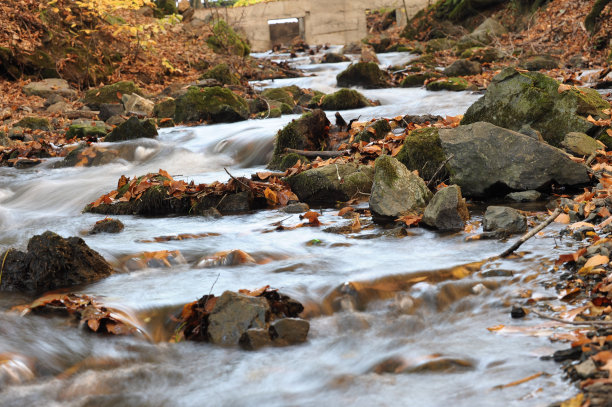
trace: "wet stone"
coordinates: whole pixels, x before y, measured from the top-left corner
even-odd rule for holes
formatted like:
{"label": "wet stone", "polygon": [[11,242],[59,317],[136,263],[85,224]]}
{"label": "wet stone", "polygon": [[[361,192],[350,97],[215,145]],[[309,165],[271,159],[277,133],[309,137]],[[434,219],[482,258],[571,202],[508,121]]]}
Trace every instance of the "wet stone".
{"label": "wet stone", "polygon": [[514,305],[511,310],[511,317],[517,319],[519,318],[523,318],[526,314],[525,310],[521,307],[516,305]]}
{"label": "wet stone", "polygon": [[511,277],[513,276],[513,272],[509,270],[496,269],[494,270],[489,270],[482,272],[482,276],[486,278],[505,277]]}
{"label": "wet stone", "polygon": [[268,303],[265,298],[248,296],[229,291],[225,291],[217,301],[209,317],[208,335],[212,343],[222,345],[237,345],[242,335],[250,328],[264,328],[266,323],[266,316],[270,309]]}
{"label": "wet stone", "polygon": [[300,213],[304,213],[310,210],[310,208],[308,204],[304,203],[294,203],[286,206],[281,209],[282,212],[293,214]]}
{"label": "wet stone", "polygon": [[107,218],[97,222],[94,226],[89,232],[89,234],[106,233],[120,233],[124,228],[124,224],[118,219]]}
{"label": "wet stone", "polygon": [[492,231],[500,229],[506,230],[510,233],[521,233],[527,230],[526,218],[518,211],[512,208],[499,206],[488,206],[483,219],[483,229],[486,231]]}
{"label": "wet stone", "polygon": [[269,334],[268,330],[259,328],[252,328],[254,329],[249,329],[240,337],[239,344],[243,349],[248,350],[257,350],[264,347],[273,344]]}
{"label": "wet stone", "polygon": [[270,334],[276,344],[285,345],[297,344],[305,342],[309,331],[310,325],[308,321],[298,318],[283,318],[272,323],[270,329]]}
{"label": "wet stone", "polygon": [[582,380],[587,378],[592,377],[599,371],[593,360],[590,358],[574,366],[573,365],[573,370],[578,378]]}

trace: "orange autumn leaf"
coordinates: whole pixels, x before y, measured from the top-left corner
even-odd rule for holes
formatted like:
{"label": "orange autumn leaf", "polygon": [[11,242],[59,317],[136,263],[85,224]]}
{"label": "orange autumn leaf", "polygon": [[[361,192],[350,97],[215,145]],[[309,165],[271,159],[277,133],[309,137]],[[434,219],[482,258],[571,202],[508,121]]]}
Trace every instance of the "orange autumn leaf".
{"label": "orange autumn leaf", "polygon": [[268,204],[273,206],[277,204],[278,202],[278,198],[276,192],[272,191],[270,188],[266,188],[264,191],[264,195],[265,197],[268,202]]}
{"label": "orange autumn leaf", "polygon": [[560,84],[558,88],[558,93],[560,94],[564,92],[572,89],[574,87],[570,86],[572,85]]}
{"label": "orange autumn leaf", "polygon": [[581,248],[576,252],[569,254],[561,255],[554,264],[559,265],[568,262],[574,262],[581,256],[585,253],[586,253],[586,248]]}
{"label": "orange autumn leaf", "polygon": [[307,219],[308,221],[308,225],[311,226],[317,226],[321,225],[321,223],[318,218],[319,214],[313,211],[309,211],[304,214],[305,215],[300,215],[300,219]]}
{"label": "orange autumn leaf", "polygon": [[565,224],[569,224],[570,222],[570,218],[568,214],[562,213],[555,218],[554,222],[559,223]]}
{"label": "orange autumn leaf", "polygon": [[418,225],[418,224],[422,219],[422,215],[415,215],[410,214],[402,216],[395,220],[397,221],[406,223],[404,224],[409,227],[413,225]]}

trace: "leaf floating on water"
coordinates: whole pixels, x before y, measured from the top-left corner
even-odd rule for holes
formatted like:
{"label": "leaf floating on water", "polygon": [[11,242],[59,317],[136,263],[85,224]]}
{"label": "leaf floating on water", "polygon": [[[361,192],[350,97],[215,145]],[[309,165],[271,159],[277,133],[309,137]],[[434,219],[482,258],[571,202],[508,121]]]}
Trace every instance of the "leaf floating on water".
{"label": "leaf floating on water", "polygon": [[319,226],[322,224],[319,220],[318,218],[319,214],[313,211],[309,211],[304,214],[300,215],[300,219],[307,219],[308,221],[307,226]]}

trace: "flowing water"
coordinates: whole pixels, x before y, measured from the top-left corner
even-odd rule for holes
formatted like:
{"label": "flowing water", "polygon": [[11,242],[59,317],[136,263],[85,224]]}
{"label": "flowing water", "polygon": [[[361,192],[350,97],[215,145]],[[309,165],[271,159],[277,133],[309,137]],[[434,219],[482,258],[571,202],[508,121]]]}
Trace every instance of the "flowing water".
{"label": "flowing water", "polygon": [[[519,259],[488,262],[479,267],[447,269],[483,260],[502,251],[504,246],[496,241],[465,242],[462,234],[440,234],[416,228],[408,237],[377,236],[385,231],[377,227],[351,236],[323,232],[319,227],[267,233],[281,219],[287,225],[299,223],[299,218],[273,209],[215,219],[196,217],[147,218],[124,216],[125,231],[116,235],[82,235],[102,216],[80,213],[84,206],[115,187],[120,175],[135,176],[163,168],[177,178],[198,182],[227,181],[224,166],[236,177],[262,170],[271,153],[275,133],[294,117],[162,130],[157,140],[137,140],[120,144],[120,159],[109,165],[87,168],[54,168],[54,160],[28,170],[0,169],[0,253],[9,247],[25,248],[29,237],[50,229],[66,237],[78,235],[120,270],[124,256],[155,250],[179,250],[188,262],[167,268],[150,268],[117,274],[74,291],[103,297],[105,302],[138,317],[154,337],[159,318],[178,306],[207,294],[270,285],[306,303],[312,327],[305,345],[248,352],[198,343],[155,343],[136,337],[110,337],[87,333],[56,317],[22,316],[4,311],[32,299],[20,294],[0,293],[0,354],[13,356],[11,362],[0,366],[0,406],[244,406],[261,405],[272,406],[351,405],[486,406],[491,405],[542,406],[572,394],[555,364],[538,359],[564,345],[551,344],[542,334],[542,320],[511,321],[508,309],[529,289],[541,298],[555,294],[540,284],[549,278],[550,260],[567,247],[555,248],[554,229],[525,243],[526,255]],[[365,90],[366,97],[382,101],[380,106],[342,112],[345,119],[432,113],[448,115],[461,114],[480,96],[468,93],[430,92],[420,89]],[[315,76],[267,82],[265,86],[295,85],[333,92],[336,76],[348,63],[318,65],[303,57],[294,63]],[[194,267],[198,259],[217,252],[239,248],[255,257],[262,264],[203,268]],[[141,242],[155,237],[184,233],[212,233],[200,239],[151,243]],[[366,285],[375,280],[369,297],[352,295],[348,281]],[[399,65],[412,56],[397,53],[380,56],[384,65]],[[491,333],[486,328],[501,324],[517,326],[518,334]],[[325,208],[319,220],[330,225],[347,222]],[[494,388],[543,371],[543,375],[526,383],[501,389]],[[389,373],[400,363],[403,373]],[[412,276],[431,276],[430,283]]]}

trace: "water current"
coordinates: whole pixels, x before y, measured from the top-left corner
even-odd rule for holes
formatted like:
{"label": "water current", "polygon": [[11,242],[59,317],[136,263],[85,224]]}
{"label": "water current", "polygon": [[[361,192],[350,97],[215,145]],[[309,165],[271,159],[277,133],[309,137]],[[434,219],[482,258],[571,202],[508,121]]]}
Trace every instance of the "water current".
{"label": "water current", "polygon": [[[308,305],[311,328],[306,344],[284,348],[268,348],[253,352],[198,343],[155,343],[136,337],[106,337],[79,330],[57,317],[21,316],[4,311],[32,299],[20,294],[0,293],[0,354],[13,355],[12,369],[0,368],[0,406],[305,406],[340,405],[363,406],[488,406],[492,405],[543,406],[573,394],[554,363],[539,359],[561,347],[542,336],[542,319],[510,320],[509,306],[530,289],[537,298],[556,295],[541,284],[550,278],[550,261],[568,248],[554,240],[554,227],[523,245],[526,254],[520,259],[489,262],[463,279],[444,280],[437,283],[418,282],[381,299],[375,295],[332,312],[320,312],[330,293],[347,282],[365,282],[424,271],[434,276],[441,270],[483,260],[500,253],[506,246],[496,241],[465,242],[463,234],[441,234],[417,228],[405,238],[378,236],[383,230],[378,227],[349,236],[323,232],[319,227],[267,233],[273,223],[298,224],[299,218],[273,209],[215,219],[196,217],[149,218],[122,216],[126,229],[118,235],[87,235],[82,234],[104,216],[80,213],[86,204],[114,188],[120,175],[137,176],[163,168],[176,178],[200,182],[227,181],[224,166],[237,177],[263,170],[272,150],[275,133],[297,115],[282,118],[160,130],[158,139],[125,142],[120,145],[121,159],[103,166],[86,168],[54,168],[54,159],[31,169],[0,168],[0,253],[9,247],[25,248],[30,237],[50,229],[66,237],[78,235],[120,270],[124,256],[155,250],[180,250],[187,264],[119,273],[75,291],[100,297],[140,319],[154,337],[157,316],[205,294],[271,285]],[[346,120],[413,114],[461,115],[480,95],[464,92],[429,92],[421,88],[362,90],[368,98],[380,100],[380,106],[342,112]],[[319,64],[304,55],[291,62],[312,76],[263,82],[253,85],[275,87],[293,85],[330,92],[335,90],[335,76],[349,63]],[[204,268],[194,267],[200,257],[237,248],[257,258],[272,260],[262,264]],[[218,234],[200,239],[151,243],[141,242],[156,236],[203,232]],[[406,53],[379,54],[382,66],[402,64],[413,57]],[[322,209],[321,221],[330,225],[346,222],[333,209]],[[518,386],[495,388],[541,372],[545,374]],[[486,328],[500,324],[519,327],[500,334]],[[396,362],[407,366],[403,373],[384,373]],[[260,54],[255,56],[282,59],[288,55]],[[320,244],[307,244],[315,238]],[[327,112],[331,121],[335,112]]]}

